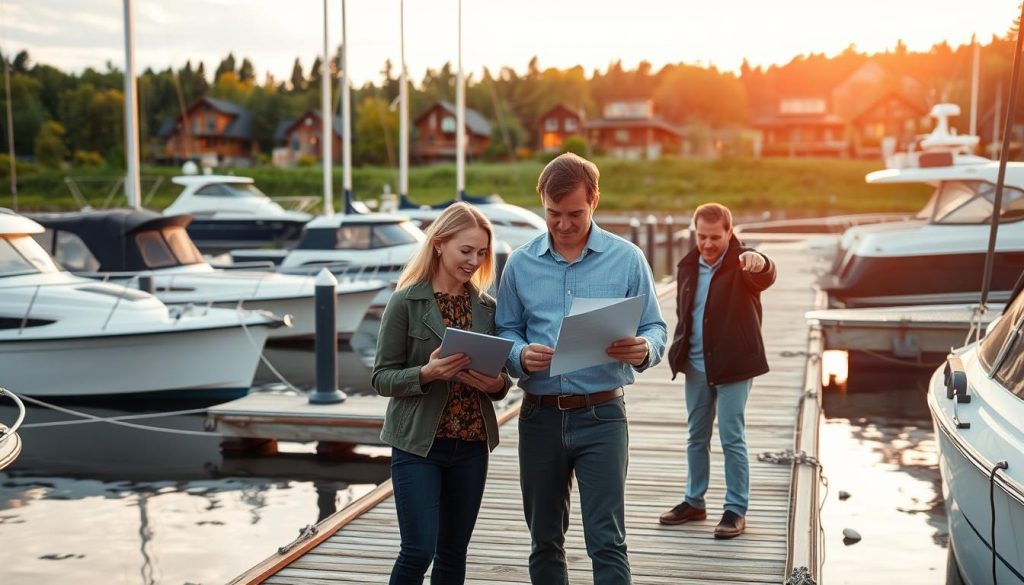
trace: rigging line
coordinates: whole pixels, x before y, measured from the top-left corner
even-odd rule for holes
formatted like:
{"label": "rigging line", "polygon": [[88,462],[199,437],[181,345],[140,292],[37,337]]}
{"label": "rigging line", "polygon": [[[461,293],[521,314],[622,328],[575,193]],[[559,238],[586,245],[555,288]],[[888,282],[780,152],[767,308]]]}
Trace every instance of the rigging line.
{"label": "rigging line", "polygon": [[31,397],[25,396],[21,396],[22,399],[35,405],[44,407],[71,415],[94,420],[96,422],[101,422],[117,426],[149,431],[191,436],[216,437],[220,437],[220,433],[216,433],[159,427],[155,427],[109,419],[63,407]]}
{"label": "rigging line", "polygon": [[91,424],[99,422],[148,419],[175,416],[204,413],[208,410],[206,407],[185,410],[160,412],[130,415],[123,415],[111,417],[104,417],[98,420],[90,419],[84,419],[61,421],[56,421],[26,424],[21,428],[36,428],[66,426],[84,424]]}

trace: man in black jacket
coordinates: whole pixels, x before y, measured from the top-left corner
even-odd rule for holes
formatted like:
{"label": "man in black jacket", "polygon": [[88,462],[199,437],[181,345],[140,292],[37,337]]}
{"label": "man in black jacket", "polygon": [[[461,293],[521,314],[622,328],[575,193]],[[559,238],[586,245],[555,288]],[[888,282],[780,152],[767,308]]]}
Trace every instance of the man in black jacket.
{"label": "man in black jacket", "polygon": [[749,496],[749,466],[745,432],[744,412],[753,377],[766,373],[768,369],[761,332],[762,309],[759,294],[774,283],[777,269],[770,259],[756,251],[743,248],[732,232],[732,218],[729,210],[716,202],[698,206],[693,218],[698,246],[679,262],[677,280],[678,296],[677,313],[678,321],[669,355],[673,376],[684,371],[689,434],[687,448],[688,472],[684,501],[660,516],[660,523],[670,525],[706,519],[707,515],[704,497],[708,487],[710,470],[710,439],[717,410],[720,437],[725,457],[726,494],[723,517],[715,530],[715,538],[732,538],[744,533]]}

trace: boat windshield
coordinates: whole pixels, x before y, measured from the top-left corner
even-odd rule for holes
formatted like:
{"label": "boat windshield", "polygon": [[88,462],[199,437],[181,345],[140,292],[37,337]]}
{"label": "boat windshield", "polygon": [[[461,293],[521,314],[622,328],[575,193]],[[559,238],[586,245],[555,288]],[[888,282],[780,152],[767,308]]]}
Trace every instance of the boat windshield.
{"label": "boat windshield", "polygon": [[424,240],[423,232],[409,221],[393,223],[353,224],[342,225],[337,231],[335,249],[365,249],[382,248],[407,244],[414,244]]}
{"label": "boat windshield", "polygon": [[1011,392],[1024,399],[1024,330],[1024,293],[1017,295],[1016,299],[1006,307],[1003,314],[979,344],[978,353],[980,360],[990,375]]}
{"label": "boat windshield", "polygon": [[195,192],[198,196],[243,198],[248,197],[267,198],[267,195],[253,184],[249,183],[212,183],[202,187]]}
{"label": "boat windshield", "polygon": [[[932,223],[941,224],[981,224],[990,223],[995,204],[995,184],[978,181],[950,181],[942,183],[936,194]],[[1014,187],[1004,186],[1000,218],[1000,222],[1012,222],[1024,219],[1024,191]]]}
{"label": "boat windshield", "polygon": [[205,262],[201,254],[197,249],[183,227],[170,227],[166,228],[141,231],[135,234],[135,241],[141,255],[147,267],[152,268],[161,268],[179,265],[199,264]]}
{"label": "boat windshield", "polygon": [[29,274],[58,272],[59,270],[45,250],[29,235],[0,236],[0,277],[15,276]]}

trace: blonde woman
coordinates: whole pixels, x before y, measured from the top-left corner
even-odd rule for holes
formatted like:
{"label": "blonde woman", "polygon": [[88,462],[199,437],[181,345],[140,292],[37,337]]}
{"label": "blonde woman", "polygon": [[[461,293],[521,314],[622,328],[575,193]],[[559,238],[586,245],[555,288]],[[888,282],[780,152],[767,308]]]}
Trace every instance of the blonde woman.
{"label": "blonde woman", "polygon": [[494,278],[493,233],[489,220],[473,207],[459,201],[448,208],[429,226],[424,246],[405,269],[383,315],[371,383],[380,395],[390,397],[381,439],[393,447],[392,478],[401,537],[401,549],[391,574],[390,585],[422,584],[427,567],[433,562],[432,585],[462,584],[465,579],[467,549],[481,503],[489,455],[498,443],[498,429],[492,401],[502,399],[512,383],[506,371],[494,378],[466,369],[470,359],[462,353],[440,358],[439,348],[446,326],[494,335],[495,301],[484,293]]}

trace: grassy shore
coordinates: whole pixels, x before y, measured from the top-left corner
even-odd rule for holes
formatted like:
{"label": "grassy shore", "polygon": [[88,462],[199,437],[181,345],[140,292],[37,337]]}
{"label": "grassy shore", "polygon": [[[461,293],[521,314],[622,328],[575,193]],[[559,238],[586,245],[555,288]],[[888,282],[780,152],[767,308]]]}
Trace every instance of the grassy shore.
{"label": "grassy shore", "polygon": [[[819,159],[706,159],[668,158],[657,161],[596,160],[601,170],[602,212],[639,211],[687,212],[704,201],[718,201],[741,213],[752,214],[768,210],[783,211],[789,216],[878,211],[909,211],[921,208],[931,190],[923,185],[868,186],[863,180],[866,173],[881,167],[878,161]],[[104,168],[76,168],[58,172],[19,162],[19,209],[24,210],[67,210],[79,208],[65,183],[65,176],[86,177],[76,182],[92,205],[101,207],[120,170]],[[507,202],[537,208],[536,179],[544,164],[539,160],[510,163],[472,163],[467,166],[467,191],[472,194],[500,193]],[[287,169],[265,168],[222,169],[217,172],[255,177],[257,185],[270,196],[320,195],[322,171],[317,167]],[[416,202],[433,203],[451,198],[455,189],[455,165],[412,167],[410,174],[410,193]],[[361,199],[377,198],[386,183],[395,193],[398,179],[397,168],[365,167],[353,171],[354,192]],[[181,189],[169,180],[181,173],[176,167],[143,167],[143,190],[147,192],[161,176],[162,181],[147,206],[159,210],[170,204]],[[12,205],[6,164],[0,167],[0,206]],[[335,192],[341,194],[341,169],[335,169]],[[115,205],[125,204],[122,196]]]}

